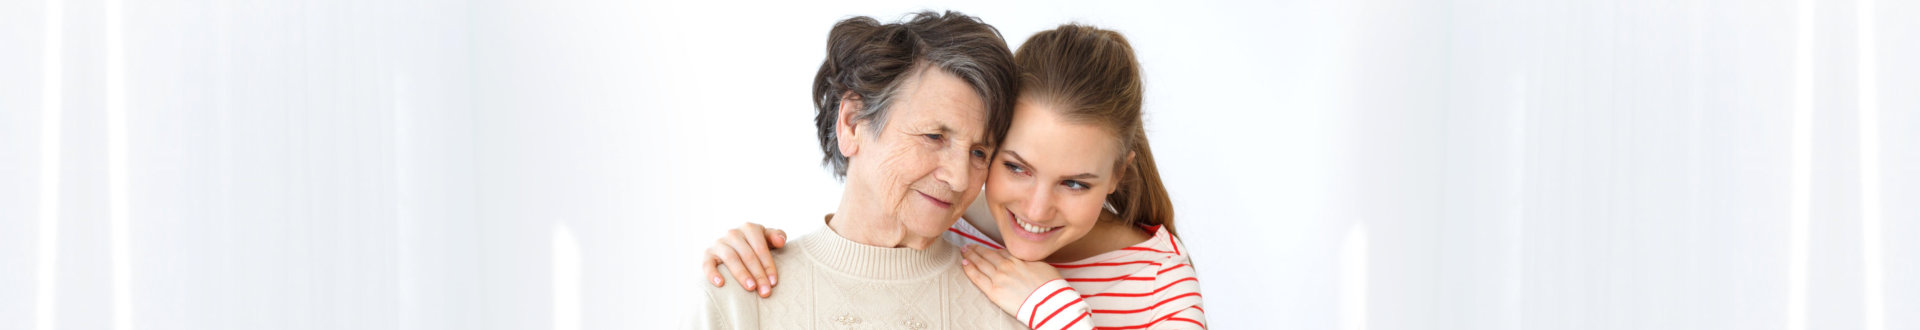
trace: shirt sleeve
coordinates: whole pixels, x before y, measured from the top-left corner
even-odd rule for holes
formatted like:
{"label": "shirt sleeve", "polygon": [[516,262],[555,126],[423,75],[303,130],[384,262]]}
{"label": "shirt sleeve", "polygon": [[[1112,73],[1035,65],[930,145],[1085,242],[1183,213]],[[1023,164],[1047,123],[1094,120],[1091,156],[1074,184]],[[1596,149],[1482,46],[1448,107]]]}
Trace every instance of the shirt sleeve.
{"label": "shirt sleeve", "polygon": [[1164,302],[1154,313],[1159,316],[1149,329],[1206,329],[1206,322],[1197,275],[1190,263],[1182,256],[1169,261],[1157,277],[1166,289],[1162,292],[1160,301]]}
{"label": "shirt sleeve", "polygon": [[1094,328],[1091,318],[1090,308],[1079,293],[1070,287],[1064,279],[1056,279],[1045,283],[1027,298],[1015,316],[1020,321],[1031,329],[1040,330],[1072,329],[1079,330],[1090,330]]}

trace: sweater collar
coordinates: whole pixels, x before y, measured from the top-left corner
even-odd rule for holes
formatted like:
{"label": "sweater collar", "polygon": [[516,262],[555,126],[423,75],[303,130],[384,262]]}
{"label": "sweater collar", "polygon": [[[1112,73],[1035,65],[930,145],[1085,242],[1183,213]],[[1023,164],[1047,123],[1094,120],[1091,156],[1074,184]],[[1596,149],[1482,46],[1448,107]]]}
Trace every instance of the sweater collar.
{"label": "sweater collar", "polygon": [[944,240],[937,240],[925,250],[871,246],[849,240],[825,226],[821,226],[814,233],[807,235],[807,243],[801,246],[808,256],[821,267],[857,277],[878,280],[910,280],[938,274],[956,265],[959,257],[956,248]]}

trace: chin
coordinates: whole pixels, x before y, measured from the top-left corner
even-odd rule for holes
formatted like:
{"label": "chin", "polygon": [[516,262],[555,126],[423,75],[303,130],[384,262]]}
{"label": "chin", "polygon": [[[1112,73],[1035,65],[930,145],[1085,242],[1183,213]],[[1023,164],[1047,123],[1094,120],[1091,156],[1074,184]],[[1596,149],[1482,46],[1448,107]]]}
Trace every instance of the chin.
{"label": "chin", "polygon": [[1016,258],[1027,261],[1044,261],[1055,250],[1037,247],[1008,246],[1008,251]]}
{"label": "chin", "polygon": [[938,236],[945,233],[947,229],[953,226],[959,216],[939,215],[927,215],[916,217],[908,227],[917,232],[923,234],[933,234],[933,236]]}

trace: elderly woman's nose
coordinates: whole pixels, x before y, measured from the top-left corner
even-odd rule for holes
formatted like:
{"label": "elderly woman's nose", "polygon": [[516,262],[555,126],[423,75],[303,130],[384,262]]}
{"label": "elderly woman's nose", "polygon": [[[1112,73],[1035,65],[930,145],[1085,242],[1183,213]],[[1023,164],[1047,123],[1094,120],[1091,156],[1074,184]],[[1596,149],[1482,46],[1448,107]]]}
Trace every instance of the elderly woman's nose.
{"label": "elderly woman's nose", "polygon": [[971,151],[963,149],[957,153],[951,152],[943,152],[940,162],[939,171],[942,175],[938,177],[954,189],[963,189],[972,184],[971,180],[976,173],[972,172],[971,159]]}

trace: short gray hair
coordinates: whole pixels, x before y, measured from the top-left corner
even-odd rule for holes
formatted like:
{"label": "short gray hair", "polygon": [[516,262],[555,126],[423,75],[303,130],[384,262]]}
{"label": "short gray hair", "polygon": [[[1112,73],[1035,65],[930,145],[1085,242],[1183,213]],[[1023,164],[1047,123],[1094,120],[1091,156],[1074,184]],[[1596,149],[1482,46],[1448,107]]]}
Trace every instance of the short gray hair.
{"label": "short gray hair", "polygon": [[881,24],[873,18],[862,16],[842,20],[835,25],[829,35],[827,56],[815,78],[813,93],[816,110],[815,124],[823,153],[823,165],[831,167],[836,179],[845,179],[849,159],[839,150],[835,129],[843,94],[851,92],[865,105],[850,117],[856,121],[870,121],[873,133],[886,126],[888,111],[899,86],[923,65],[930,65],[957,76],[974,88],[988,107],[987,144],[996,147],[1010,125],[1016,90],[1016,72],[1011,52],[997,30],[974,17],[951,11],[940,13],[923,11],[911,15],[903,22]]}

